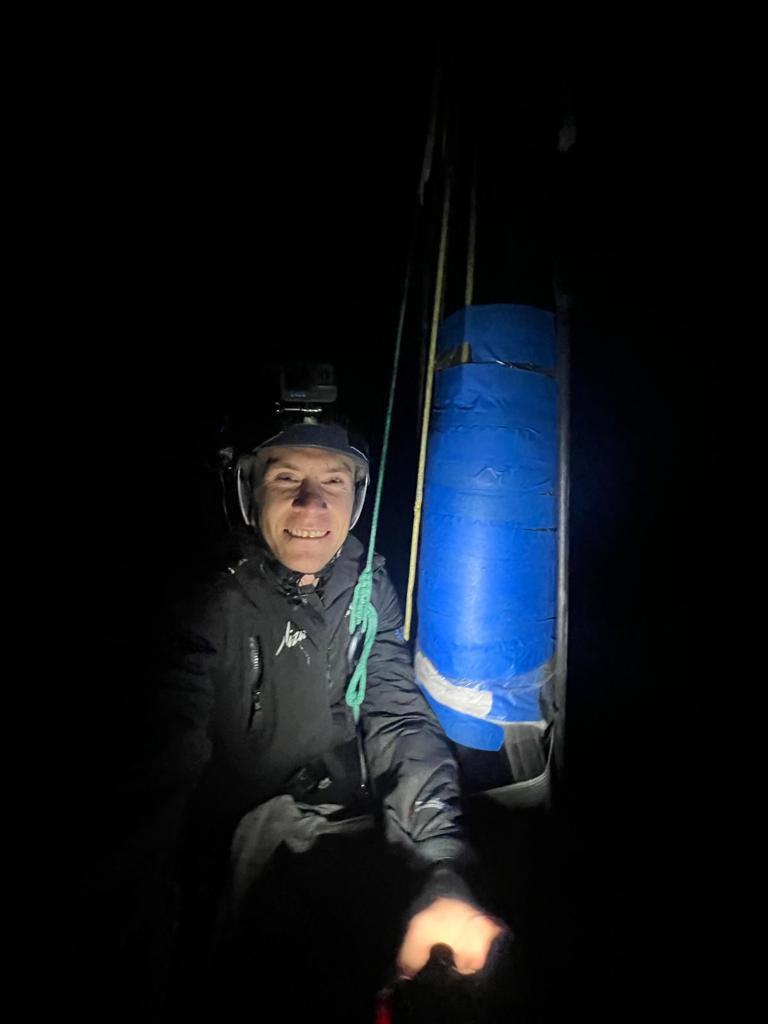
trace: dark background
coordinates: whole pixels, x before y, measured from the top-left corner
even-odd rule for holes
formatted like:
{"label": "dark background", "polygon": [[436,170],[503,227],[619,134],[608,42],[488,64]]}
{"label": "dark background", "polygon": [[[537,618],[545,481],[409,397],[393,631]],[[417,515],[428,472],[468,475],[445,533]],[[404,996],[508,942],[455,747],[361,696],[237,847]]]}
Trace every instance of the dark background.
{"label": "dark background", "polygon": [[[713,359],[689,325],[698,240],[693,119],[699,76],[692,33],[631,18],[625,25],[560,19],[549,26],[474,21],[436,36],[395,20],[370,28],[321,20],[294,33],[267,23],[241,37],[237,27],[147,26],[105,35],[86,66],[70,69],[79,86],[59,155],[66,167],[61,258],[72,277],[60,304],[75,326],[66,345],[67,401],[75,429],[70,587],[83,595],[77,640],[82,649],[101,652],[98,637],[122,633],[139,639],[160,606],[212,559],[224,529],[215,454],[223,439],[253,444],[269,434],[279,363],[287,357],[333,361],[338,373],[340,409],[379,447],[399,301],[437,53],[462,117],[457,146],[458,186],[446,313],[461,305],[468,139],[476,137],[480,161],[476,303],[517,301],[552,306],[555,266],[572,300],[570,595],[567,764],[554,857],[565,884],[534,881],[568,948],[551,970],[581,992],[586,1008],[627,1018],[628,992],[638,1017],[654,1006],[682,1007],[698,994],[705,836],[702,788],[711,771],[698,718],[708,660],[708,493],[713,462]],[[435,269],[428,231],[422,238],[378,542],[400,593],[404,594],[414,482],[424,290]],[[90,673],[77,702],[80,776],[103,770],[104,735],[120,735],[107,671]],[[569,116],[577,130],[568,153],[557,152],[558,130]],[[439,168],[426,196],[432,226],[440,190]]]}

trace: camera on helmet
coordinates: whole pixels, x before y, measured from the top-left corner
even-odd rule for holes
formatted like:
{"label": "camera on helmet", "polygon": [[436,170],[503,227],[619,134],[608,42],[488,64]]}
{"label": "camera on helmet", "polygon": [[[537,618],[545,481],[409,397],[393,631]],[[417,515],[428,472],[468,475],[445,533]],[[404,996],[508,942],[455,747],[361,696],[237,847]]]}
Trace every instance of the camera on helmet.
{"label": "camera on helmet", "polygon": [[330,363],[292,362],[284,364],[280,367],[280,400],[275,403],[276,413],[281,423],[296,422],[316,422],[323,414],[328,412],[338,396],[334,368]]}

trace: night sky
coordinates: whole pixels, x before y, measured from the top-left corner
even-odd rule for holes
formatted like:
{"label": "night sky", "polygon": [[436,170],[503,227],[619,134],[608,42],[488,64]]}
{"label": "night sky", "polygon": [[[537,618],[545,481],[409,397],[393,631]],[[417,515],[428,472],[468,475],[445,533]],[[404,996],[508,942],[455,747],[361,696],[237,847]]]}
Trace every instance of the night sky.
{"label": "night sky", "polygon": [[[436,53],[442,53],[450,97],[458,109],[456,222],[452,228],[446,313],[461,306],[468,155],[474,137],[480,153],[476,303],[521,302],[551,306],[554,266],[572,297],[571,638],[568,689],[569,798],[583,827],[582,848],[599,848],[612,873],[622,977],[636,979],[632,958],[650,954],[656,975],[645,996],[688,978],[686,948],[696,929],[696,851],[703,745],[695,726],[704,671],[697,648],[703,589],[701,497],[711,460],[710,356],[689,328],[693,250],[691,103],[693,67],[683,36],[651,26],[560,22],[543,30],[475,23],[449,32],[439,47],[431,34],[394,20],[373,29],[323,22],[297,36],[265,25],[247,47],[232,33],[166,28],[128,45],[111,42],[81,81],[82,100],[68,153],[75,168],[78,273],[69,300],[78,325],[69,360],[80,442],[88,452],[79,553],[102,580],[90,599],[90,635],[121,632],[139,637],[166,596],[207,565],[224,529],[215,454],[223,442],[250,445],[271,434],[278,366],[285,357],[331,361],[337,369],[341,410],[368,437],[375,458],[380,445],[400,293],[425,136]],[[441,184],[438,167],[427,192],[414,297],[407,322],[402,381],[378,544],[403,595],[409,538],[403,512],[412,506],[424,287],[434,273],[434,229]],[[87,750],[111,700],[102,693],[79,710]],[[569,152],[558,152],[558,131],[569,114],[577,130]]]}

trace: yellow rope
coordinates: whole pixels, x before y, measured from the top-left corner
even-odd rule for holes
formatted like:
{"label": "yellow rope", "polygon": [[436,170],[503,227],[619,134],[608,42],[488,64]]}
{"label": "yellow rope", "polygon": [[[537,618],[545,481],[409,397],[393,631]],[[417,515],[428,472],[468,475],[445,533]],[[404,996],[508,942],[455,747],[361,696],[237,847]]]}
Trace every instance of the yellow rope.
{"label": "yellow rope", "polygon": [[473,164],[473,171],[470,200],[470,216],[467,249],[467,268],[465,294],[465,307],[472,304],[474,289],[475,267],[476,232],[477,211],[476,207],[477,195],[477,154],[475,153]]}
{"label": "yellow rope", "polygon": [[406,640],[410,639],[410,633],[413,610],[413,594],[415,579],[423,497],[426,457],[434,375],[436,344],[443,299],[450,206],[451,176],[449,169],[446,174],[434,302],[430,338],[418,470],[410,555],[410,559],[405,612],[404,635]]}

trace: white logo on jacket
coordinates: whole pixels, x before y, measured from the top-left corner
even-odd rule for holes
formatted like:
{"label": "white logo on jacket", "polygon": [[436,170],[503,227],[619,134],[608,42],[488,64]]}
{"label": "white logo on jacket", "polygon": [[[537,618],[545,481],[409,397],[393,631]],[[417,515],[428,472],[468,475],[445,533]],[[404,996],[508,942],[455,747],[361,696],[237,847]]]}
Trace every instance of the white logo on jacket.
{"label": "white logo on jacket", "polygon": [[290,619],[286,624],[285,634],[274,656],[278,656],[285,647],[291,648],[301,641],[305,639],[307,635],[306,631],[300,630],[292,631]]}

